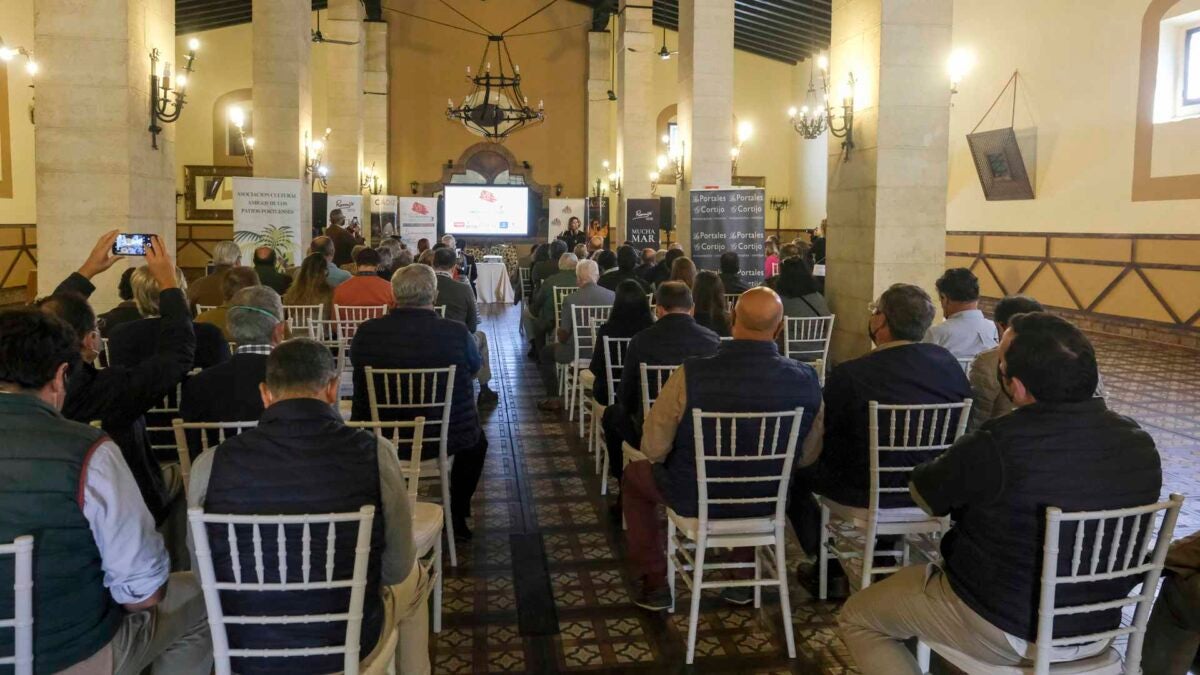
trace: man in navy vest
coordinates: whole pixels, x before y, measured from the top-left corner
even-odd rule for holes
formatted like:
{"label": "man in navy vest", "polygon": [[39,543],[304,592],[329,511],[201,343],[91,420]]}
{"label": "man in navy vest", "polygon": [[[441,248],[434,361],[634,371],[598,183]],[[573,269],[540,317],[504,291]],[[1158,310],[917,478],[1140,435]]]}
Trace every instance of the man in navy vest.
{"label": "man in navy vest", "polygon": [[[628,464],[622,482],[622,505],[627,525],[626,539],[630,558],[643,585],[634,603],[651,611],[668,608],[672,600],[666,587],[665,532],[656,514],[658,504],[665,504],[684,517],[697,517],[698,495],[692,411],[698,409],[713,412],[778,412],[804,408],[799,438],[806,438],[821,402],[820,384],[812,366],[781,356],[775,343],[783,324],[783,303],[774,291],[760,287],[744,293],[734,310],[733,341],[721,345],[716,355],[686,360],[667,381],[647,416],[640,449],[647,459]],[[762,497],[760,484],[738,483],[725,497]],[[730,588],[721,596],[734,604],[746,604],[753,598],[751,588]],[[736,505],[723,517],[756,517],[766,513],[739,510]]]}
{"label": "man in navy vest", "polygon": [[[385,643],[393,626],[384,625],[385,603],[393,603],[392,616],[412,618],[400,624],[401,672],[429,672],[425,602],[430,583],[416,563],[411,510],[396,448],[371,432],[346,426],[336,408],[340,375],[329,349],[310,339],[295,339],[279,344],[266,359],[266,382],[259,387],[265,409],[257,427],[244,432],[203,453],[193,466],[188,496],[189,506],[220,514],[290,514],[354,512],[367,505],[375,507],[361,635],[362,659],[373,660],[375,646]],[[230,615],[316,614],[345,612],[349,589],[287,593],[223,593],[223,609]],[[337,622],[309,625],[229,626],[230,647],[267,648],[334,646],[345,643],[345,625]],[[240,673],[334,672],[342,669],[341,655],[326,657],[234,660],[234,670]],[[335,578],[351,577],[356,538],[339,529],[335,557]],[[228,574],[230,551],[223,535],[210,537],[218,579]],[[263,552],[265,568],[275,570],[279,566],[273,546]],[[299,551],[291,550],[286,568],[298,572],[303,568]],[[325,552],[314,533],[313,560],[323,560]],[[240,552],[242,561],[253,560],[255,553],[250,547]]]}
{"label": "man in navy vest", "polygon": [[[1011,413],[984,423],[978,431],[965,435],[938,458],[915,468],[908,484],[913,500],[931,515],[950,516],[954,525],[941,542],[943,566],[911,566],[851,597],[840,614],[841,633],[861,672],[895,674],[922,672],[902,641],[916,635],[928,643],[947,646],[985,663],[1009,667],[1027,667],[1034,657],[1046,507],[1055,506],[1066,512],[1119,509],[1156,503],[1161,487],[1161,465],[1153,439],[1132,420],[1107,410],[1104,399],[1093,396],[1099,378],[1094,349],[1084,334],[1066,320],[1041,312],[1013,316],[1000,344],[1000,375],[1003,388],[1018,408]],[[1059,585],[1055,599],[1058,606],[1100,603],[1128,595],[1136,578]],[[1121,625],[1121,611],[1117,609],[1056,616],[1054,638],[1105,632]],[[1105,649],[1108,641],[1051,648],[1053,662],[1086,658]],[[1074,525],[1067,523],[1062,532],[1065,551],[1074,537]],[[1069,570],[1069,557],[1058,567],[1063,574]],[[1108,556],[1111,543],[1101,549],[1102,559]]]}
{"label": "man in navy vest", "polygon": [[[154,673],[208,674],[213,663],[203,596],[191,573],[169,574],[170,562],[165,546],[120,450],[100,429],[65,419],[60,411],[67,394],[69,372],[81,364],[79,339],[72,327],[55,316],[32,309],[0,310],[0,426],[6,439],[0,446],[0,541],[7,543],[24,534],[35,537],[33,581],[35,671],[50,673],[77,666],[81,672],[137,673],[152,664]],[[0,606],[13,607],[13,584],[0,585]],[[0,653],[13,654],[12,631],[5,631],[0,639]],[[13,579],[12,557],[0,564],[0,578]]]}

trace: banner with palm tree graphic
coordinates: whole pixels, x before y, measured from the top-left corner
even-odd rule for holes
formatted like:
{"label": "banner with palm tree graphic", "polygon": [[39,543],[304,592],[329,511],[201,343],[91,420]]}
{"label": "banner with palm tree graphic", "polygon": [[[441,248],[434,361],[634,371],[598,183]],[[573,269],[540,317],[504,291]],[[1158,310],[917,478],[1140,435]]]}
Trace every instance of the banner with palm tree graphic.
{"label": "banner with palm tree graphic", "polygon": [[265,247],[274,250],[280,265],[285,268],[298,265],[301,252],[301,182],[297,179],[282,179],[235,177],[233,181],[234,201],[234,240],[243,250],[243,260],[251,259],[256,248]]}

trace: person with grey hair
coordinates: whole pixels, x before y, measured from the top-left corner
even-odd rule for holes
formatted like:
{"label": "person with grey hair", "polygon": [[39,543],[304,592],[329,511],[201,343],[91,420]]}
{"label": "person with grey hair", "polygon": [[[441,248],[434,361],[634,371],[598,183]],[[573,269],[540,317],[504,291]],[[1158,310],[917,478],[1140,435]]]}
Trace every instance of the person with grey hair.
{"label": "person with grey hair", "polygon": [[[387,643],[394,630],[400,631],[396,653],[399,672],[429,672],[427,596],[432,586],[429,576],[418,563],[413,536],[413,512],[396,446],[368,430],[348,428],[338,411],[340,371],[328,347],[309,339],[294,339],[279,344],[265,359],[265,381],[259,386],[264,409],[256,428],[248,429],[200,455],[192,467],[187,505],[221,514],[338,513],[355,512],[365,506],[374,506],[365,601],[362,614],[361,655],[365,663],[392,658],[376,647]],[[229,614],[256,616],[309,615],[328,611],[329,603],[348,603],[350,588],[324,592],[332,597],[307,592],[251,593],[221,600]],[[305,629],[304,635],[253,625],[229,626],[230,641],[263,644],[266,639],[276,648],[300,647],[316,638],[323,644],[342,644],[346,629],[334,623]],[[342,654],[253,660],[252,666],[274,672],[332,672],[343,668]],[[355,537],[338,537],[334,550],[328,552],[338,578],[349,578],[353,572]],[[231,554],[224,537],[210,537],[215,559]],[[326,538],[313,536],[313,554],[321,559],[325,554]],[[240,672],[248,671],[246,660],[234,659],[233,667]],[[300,569],[300,556],[288,556],[288,567]],[[271,298],[258,296],[258,304],[272,305]],[[246,310],[272,311],[253,303]],[[254,303],[255,298],[240,295],[239,299]]]}
{"label": "person with grey hair", "polygon": [[577,287],[576,270],[579,260],[574,253],[564,252],[557,259],[559,271],[545,278],[527,305],[528,314],[523,316],[526,337],[531,341],[530,358],[536,360],[554,327],[556,318],[554,302],[554,287]]}
{"label": "person with grey hair", "polygon": [[[273,347],[284,339],[286,326],[282,302],[279,295],[272,289],[264,286],[250,286],[239,291],[230,298],[226,321],[227,329],[237,346],[236,351],[229,361],[206,369],[186,380],[183,387],[179,416],[187,422],[229,422],[257,420],[264,410],[258,386],[265,380],[267,358]],[[199,432],[189,434],[189,449],[199,450]]]}
{"label": "person with grey hair", "polygon": [[[428,418],[435,413],[425,409],[386,410],[372,411],[369,400],[365,368],[409,369],[454,368],[449,418],[440,421],[448,426],[447,453],[455,457],[450,477],[450,513],[454,538],[469,538],[471,533],[467,523],[470,516],[471,500],[479,481],[488,444],[477,409],[473,381],[483,364],[476,341],[464,323],[439,316],[434,308],[438,295],[438,280],[433,268],[415,263],[393,274],[392,283],[396,306],[389,314],[361,323],[351,343],[350,357],[353,368],[354,388],[352,420],[411,420],[421,413]],[[439,443],[429,442],[424,445],[423,460],[438,457]]]}
{"label": "person with grey hair", "polygon": [[[954,356],[942,346],[921,342],[935,315],[932,299],[922,288],[909,284],[893,284],[870,306],[867,333],[875,348],[864,356],[841,363],[831,370],[825,382],[822,409],[818,412],[817,429],[823,429],[822,443],[805,456],[809,465],[798,472],[792,483],[789,516],[804,550],[811,556],[819,554],[820,510],[812,495],[817,493],[846,506],[867,508],[870,482],[868,402],[897,405],[958,403],[972,396],[970,384]],[[907,495],[884,494],[880,507],[913,506]],[[927,453],[911,453],[913,466],[933,458]],[[836,561],[830,568],[831,577],[844,577]]]}
{"label": "person with grey hair", "polygon": [[481,405],[498,401],[498,395],[488,387],[491,377],[487,336],[479,327],[479,320],[475,295],[471,288],[464,282],[453,277],[457,258],[451,248],[441,248],[434,252],[434,269],[437,276],[437,304],[445,307],[445,318],[462,322],[475,338],[481,358],[481,366],[477,377],[480,385],[480,391],[477,402]]}
{"label": "person with grey hair", "polygon": [[547,345],[543,348],[539,362],[539,370],[549,397],[538,404],[539,409],[549,411],[562,410],[562,400],[556,396],[557,388],[556,364],[570,364],[574,360],[573,327],[574,308],[578,306],[598,306],[611,307],[615,298],[614,292],[597,284],[600,276],[597,263],[592,260],[584,260],[577,263],[575,272],[578,288],[564,299],[560,312],[558,326],[553,343]]}
{"label": "person with grey hair", "polygon": [[241,249],[234,241],[221,241],[214,246],[212,254],[213,271],[189,285],[187,289],[187,297],[194,309],[196,305],[218,306],[224,301],[222,289],[222,282],[225,274],[231,269],[241,265]]}

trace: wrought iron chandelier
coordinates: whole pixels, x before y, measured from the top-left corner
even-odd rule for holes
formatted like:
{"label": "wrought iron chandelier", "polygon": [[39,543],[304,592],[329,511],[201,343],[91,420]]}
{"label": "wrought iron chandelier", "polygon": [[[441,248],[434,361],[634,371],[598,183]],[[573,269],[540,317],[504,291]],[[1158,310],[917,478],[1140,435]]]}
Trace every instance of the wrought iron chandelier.
{"label": "wrought iron chandelier", "polygon": [[[479,67],[474,75],[469,65],[466,70],[467,78],[474,86],[457,107],[452,99],[448,99],[447,118],[452,121],[460,121],[470,130],[492,141],[502,142],[507,136],[526,127],[542,123],[545,118],[543,102],[539,101],[536,109],[530,106],[528,97],[522,93],[520,67],[513,62],[503,35],[491,34],[488,38]],[[492,66],[492,49],[499,72],[494,73]]]}
{"label": "wrought iron chandelier", "polygon": [[835,115],[834,107],[830,100],[828,60],[823,54],[816,60],[821,73],[821,95],[818,97],[814,78],[810,72],[810,83],[803,107],[798,110],[794,107],[787,111],[794,130],[808,140],[816,139],[827,131],[835,137],[843,139],[842,146],[845,158],[849,161],[850,151],[855,147],[853,139],[854,91],[856,81],[853,72],[848,74],[847,82],[843,84],[839,93],[841,98],[841,120]]}

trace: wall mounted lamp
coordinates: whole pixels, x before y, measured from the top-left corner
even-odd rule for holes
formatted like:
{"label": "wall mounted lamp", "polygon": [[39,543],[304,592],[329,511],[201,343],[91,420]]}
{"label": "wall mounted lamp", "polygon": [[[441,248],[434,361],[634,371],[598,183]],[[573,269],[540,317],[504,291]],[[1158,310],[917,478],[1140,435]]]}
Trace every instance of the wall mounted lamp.
{"label": "wall mounted lamp", "polygon": [[847,82],[841,87],[841,118],[836,117],[830,100],[828,72],[829,64],[826,56],[822,55],[817,58],[817,65],[820,72],[821,82],[820,87],[821,95],[818,99],[814,75],[810,73],[810,81],[804,106],[798,110],[794,107],[790,108],[788,114],[794,130],[808,140],[816,139],[827,130],[836,138],[843,138],[842,146],[846,160],[850,159],[850,151],[854,148],[853,135],[854,89],[856,82],[853,72],[849,72]]}
{"label": "wall mounted lamp", "polygon": [[233,124],[237,131],[243,148],[243,152],[248,166],[253,167],[253,152],[255,145],[255,140],[253,136],[246,136],[245,131],[246,116],[244,109],[235,105],[228,108],[227,115],[230,123]]}
{"label": "wall mounted lamp", "polygon": [[657,195],[657,187],[661,176],[659,171],[653,171],[649,173],[650,185],[650,192],[652,197]]}
{"label": "wall mounted lamp", "polygon": [[743,146],[753,135],[753,125],[747,121],[743,121],[738,124],[737,131],[737,145],[731,149],[732,171],[732,175],[736,177],[738,169],[738,162]]}
{"label": "wall mounted lamp", "polygon": [[383,193],[383,183],[378,174],[375,168],[375,162],[370,167],[363,170],[360,180],[360,191],[367,191],[373,195],[378,195]]}
{"label": "wall mounted lamp", "polygon": [[150,71],[150,123],[149,130],[152,135],[152,147],[158,150],[157,139],[162,130],[160,123],[173,123],[180,117],[186,101],[186,89],[200,43],[195,37],[188,41],[188,52],[186,56],[183,71],[176,76],[173,90],[171,77],[173,73],[169,62],[164,63],[160,76],[158,65],[160,53],[157,48],[151,50],[150,55],[151,64]]}
{"label": "wall mounted lamp", "polygon": [[305,131],[305,172],[312,177],[314,183],[319,180],[323,188],[327,189],[329,170],[322,161],[328,138],[331,132],[331,128],[326,128],[322,138],[315,140],[309,141],[309,132]]}

